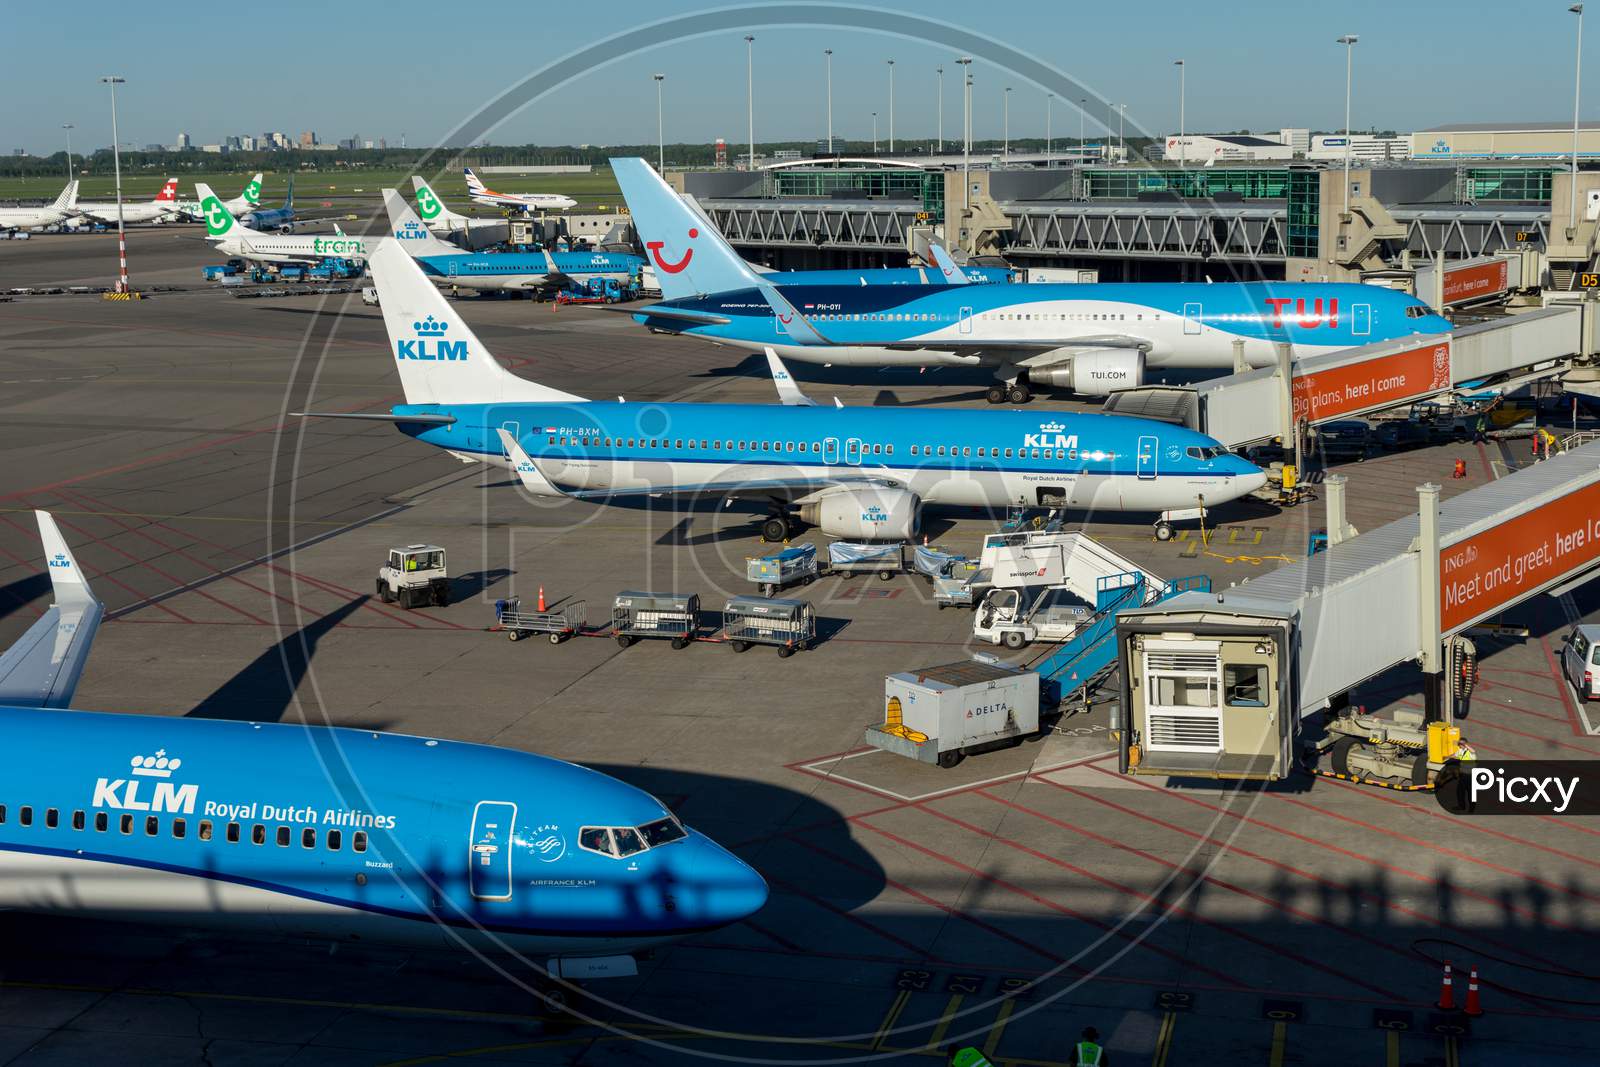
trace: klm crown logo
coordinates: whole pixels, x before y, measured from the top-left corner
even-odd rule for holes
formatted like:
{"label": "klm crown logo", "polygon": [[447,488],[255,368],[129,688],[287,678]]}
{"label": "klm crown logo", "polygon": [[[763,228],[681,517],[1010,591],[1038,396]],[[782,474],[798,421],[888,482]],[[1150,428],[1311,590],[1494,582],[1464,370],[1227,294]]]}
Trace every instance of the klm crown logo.
{"label": "klm crown logo", "polygon": [[182,765],[181,759],[167,757],[164,749],[160,749],[153,755],[131,757],[131,774],[136,776],[160,778],[170,778],[171,774]]}
{"label": "klm crown logo", "polygon": [[431,314],[425,320],[413,323],[413,329],[417,336],[415,340],[400,340],[396,341],[397,359],[402,360],[439,361],[466,361],[468,357],[468,346],[465,340],[454,341],[444,340],[443,335],[449,331],[449,323],[437,320]]}
{"label": "klm crown logo", "polygon": [[54,557],[47,561],[49,567],[63,569],[71,569],[72,563],[64,553],[57,553]]}
{"label": "klm crown logo", "polygon": [[407,220],[400,229],[395,231],[395,237],[404,240],[419,240],[428,236],[426,229],[417,220]]}
{"label": "klm crown logo", "polygon": [[1056,421],[1052,421],[1047,423],[1041,424],[1040,431],[1047,433],[1057,433],[1061,432],[1065,429],[1064,424]]}

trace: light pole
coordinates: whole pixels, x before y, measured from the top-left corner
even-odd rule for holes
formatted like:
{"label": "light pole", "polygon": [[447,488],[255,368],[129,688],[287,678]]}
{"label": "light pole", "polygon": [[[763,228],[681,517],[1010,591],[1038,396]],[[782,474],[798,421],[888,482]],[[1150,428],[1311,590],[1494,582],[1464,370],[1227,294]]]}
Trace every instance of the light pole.
{"label": "light pole", "polygon": [[973,61],[971,57],[961,57],[956,61],[963,67],[964,99],[964,116],[963,183],[963,211],[966,212],[970,206],[970,177],[971,125],[971,85],[970,66]]}
{"label": "light pole", "polygon": [[1118,105],[1119,113],[1119,156],[1121,161],[1125,163],[1126,161],[1125,141],[1124,134],[1125,110],[1127,105],[1124,103]]}
{"label": "light pole", "polygon": [[1047,93],[1047,135],[1046,158],[1045,162],[1047,170],[1050,166],[1052,150],[1052,131],[1053,93]]}
{"label": "light pole", "polygon": [[118,292],[126,293],[129,289],[124,223],[120,182],[120,150],[116,106],[116,85],[125,83],[126,79],[119,76],[102,76],[100,81],[110,86],[113,132],[113,151],[118,223],[119,275]]}
{"label": "light pole", "polygon": [[875,156],[879,154],[878,135],[878,112],[871,112],[873,123],[873,153]]}
{"label": "light pole", "polygon": [[662,97],[662,83],[665,76],[656,72],[653,76],[657,89],[658,107],[658,171],[664,175],[664,131]]}
{"label": "light pole", "polygon": [[1003,104],[1003,157],[1008,163],[1009,159],[1009,99],[1013,87],[1004,87]]}
{"label": "light pole", "polygon": [[67,175],[69,182],[71,181],[73,176],[72,155],[70,139],[70,131],[76,127],[72,124],[62,124],[62,129],[66,131]]}
{"label": "light pole", "polygon": [[1345,100],[1344,161],[1342,213],[1347,216],[1349,212],[1349,201],[1351,150],[1351,96],[1353,65],[1353,47],[1359,36],[1348,34],[1339,37],[1336,42],[1346,46],[1347,56],[1346,98]]}
{"label": "light pole", "polygon": [[1571,170],[1569,186],[1569,234],[1575,230],[1575,211],[1579,140],[1579,108],[1580,104],[1582,21],[1584,6],[1581,2],[1570,6],[1568,10],[1578,16],[1578,23],[1574,83],[1574,107]]}
{"label": "light pole", "polygon": [[939,66],[936,70],[938,78],[938,111],[937,136],[938,154],[942,154],[943,148],[943,138],[942,134],[943,124],[943,76],[944,70]]}
{"label": "light pole", "polygon": [[1186,65],[1183,59],[1175,60],[1175,65],[1180,69],[1180,129],[1178,143],[1178,147],[1180,154],[1180,166],[1186,159],[1187,152],[1184,144],[1186,120],[1185,110],[1186,100]]}
{"label": "light pole", "polygon": [[831,66],[832,49],[824,49],[826,60],[826,92],[827,114],[827,138],[828,152],[831,157],[834,152],[832,118]]}
{"label": "light pole", "polygon": [[1078,141],[1078,154],[1080,162],[1084,157],[1085,141],[1085,117],[1087,101],[1086,98],[1080,98],[1080,133]]}
{"label": "light pole", "polygon": [[895,138],[894,133],[894,70],[895,62],[892,58],[887,61],[889,73],[888,149],[891,157],[894,153]]}
{"label": "light pole", "polygon": [[754,36],[746,34],[744,39],[747,44],[747,113],[749,148],[748,169],[754,173],[753,96],[753,46]]}

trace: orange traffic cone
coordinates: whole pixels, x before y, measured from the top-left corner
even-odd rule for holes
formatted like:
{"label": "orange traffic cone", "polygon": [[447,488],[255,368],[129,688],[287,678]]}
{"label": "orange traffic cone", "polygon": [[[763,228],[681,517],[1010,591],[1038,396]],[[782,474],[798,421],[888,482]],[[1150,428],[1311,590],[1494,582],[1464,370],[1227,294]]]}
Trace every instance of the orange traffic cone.
{"label": "orange traffic cone", "polygon": [[1455,1006],[1454,1000],[1452,968],[1451,962],[1447,960],[1444,965],[1440,996],[1436,1006],[1441,1010],[1446,1011],[1454,1010]]}
{"label": "orange traffic cone", "polygon": [[1456,459],[1454,465],[1452,476],[1455,479],[1464,479],[1467,475],[1466,461],[1462,459]]}
{"label": "orange traffic cone", "polygon": [[1484,1014],[1480,1004],[1479,983],[1477,968],[1474,966],[1469,969],[1469,979],[1464,1009],[1464,1013],[1469,1016],[1476,1017]]}
{"label": "orange traffic cone", "polygon": [[547,609],[546,605],[545,592],[541,585],[538,590],[537,609],[540,612],[545,612]]}

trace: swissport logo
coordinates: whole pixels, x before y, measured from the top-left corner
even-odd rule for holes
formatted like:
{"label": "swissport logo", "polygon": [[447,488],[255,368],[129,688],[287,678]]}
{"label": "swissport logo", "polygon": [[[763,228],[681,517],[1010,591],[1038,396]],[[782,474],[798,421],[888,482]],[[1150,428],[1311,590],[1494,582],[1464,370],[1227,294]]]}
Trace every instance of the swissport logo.
{"label": "swissport logo", "polygon": [[[692,246],[688,247],[681,258],[672,264],[662,258],[661,251],[664,247],[664,242],[660,241],[646,242],[646,247],[658,269],[669,274],[677,274],[685,270],[693,258],[694,250]],[[687,235],[691,241],[698,237],[698,228],[690,228]]]}

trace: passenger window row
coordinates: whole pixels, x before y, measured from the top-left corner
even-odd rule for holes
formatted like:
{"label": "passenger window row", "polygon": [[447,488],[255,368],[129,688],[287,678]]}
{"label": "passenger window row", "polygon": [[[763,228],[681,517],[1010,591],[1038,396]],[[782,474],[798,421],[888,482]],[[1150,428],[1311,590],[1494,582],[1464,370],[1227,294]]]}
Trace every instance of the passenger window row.
{"label": "passenger window row", "polygon": [[[323,834],[323,847],[329,851],[341,851],[343,847],[343,831],[334,827]],[[168,831],[173,839],[186,839],[188,832],[188,819],[175,817],[168,820]],[[277,825],[273,836],[278,847],[288,847],[296,836],[293,827]],[[137,822],[135,815],[124,812],[117,817],[117,830],[124,835],[134,835]],[[303,849],[316,849],[318,831],[310,826],[299,829],[299,843]],[[162,819],[156,815],[145,815],[143,819],[143,834],[148,837],[160,836]],[[34,826],[34,809],[29,804],[16,808],[16,825],[27,827]],[[202,841],[214,840],[215,825],[211,819],[198,820],[196,837]],[[368,849],[368,833],[362,829],[351,833],[351,850],[361,854]],[[102,833],[110,831],[110,814],[104,810],[93,812],[93,831]],[[250,839],[255,846],[267,843],[269,826],[263,824],[251,824]],[[230,843],[240,842],[242,834],[242,824],[228,821],[224,827],[225,840]],[[61,810],[53,807],[44,810],[43,825],[51,830],[59,827]],[[87,813],[80,808],[71,812],[70,827],[76,831],[84,831],[87,825]],[[7,805],[0,804],[0,826],[5,824],[9,815]]]}
{"label": "passenger window row", "polygon": [[[551,446],[622,448],[669,448],[710,451],[791,453],[822,453],[823,449],[821,442],[718,440],[621,438],[547,435],[547,444]],[[863,454],[893,456],[894,445],[858,443],[855,447]]]}

